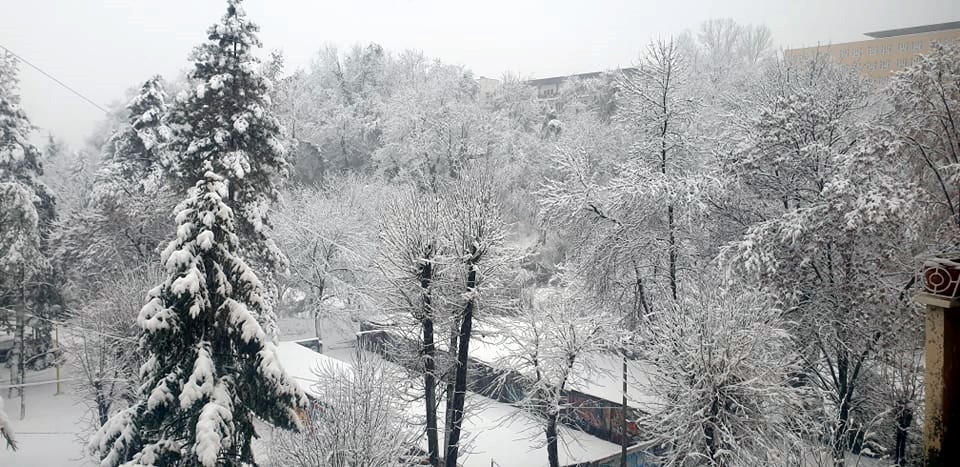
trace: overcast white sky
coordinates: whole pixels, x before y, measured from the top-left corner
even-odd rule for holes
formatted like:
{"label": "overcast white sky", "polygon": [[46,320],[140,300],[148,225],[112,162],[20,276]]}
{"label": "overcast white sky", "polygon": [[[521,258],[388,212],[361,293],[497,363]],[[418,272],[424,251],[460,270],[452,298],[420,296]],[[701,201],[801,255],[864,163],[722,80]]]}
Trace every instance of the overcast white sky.
{"label": "overcast white sky", "polygon": [[[266,49],[282,48],[291,67],[306,66],[320,46],[329,43],[345,48],[357,43],[377,42],[393,52],[409,48],[422,50],[428,56],[469,67],[478,75],[497,77],[508,71],[531,77],[551,76],[606,69],[631,64],[646,41],[692,29],[705,19],[727,16],[742,24],[765,24],[772,30],[777,46],[793,47],[864,39],[862,32],[960,20],[960,0],[759,0],[701,1],[683,0],[596,0],[588,1],[498,0],[476,1],[440,0],[246,0],[245,10],[261,27],[261,38]],[[0,43],[103,105],[121,99],[124,91],[156,73],[171,77],[188,66],[186,58],[192,47],[205,39],[205,29],[224,13],[225,0],[0,0]],[[82,142],[102,113],[25,65],[20,66],[23,104],[34,124],[76,146]]]}

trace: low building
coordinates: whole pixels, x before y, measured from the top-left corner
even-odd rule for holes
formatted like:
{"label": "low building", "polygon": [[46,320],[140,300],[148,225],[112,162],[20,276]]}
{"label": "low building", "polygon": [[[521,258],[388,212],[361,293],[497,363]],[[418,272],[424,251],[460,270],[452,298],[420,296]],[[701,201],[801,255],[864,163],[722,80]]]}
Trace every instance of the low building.
{"label": "low building", "polygon": [[871,39],[860,41],[824,45],[786,50],[783,55],[788,58],[810,57],[816,54],[827,54],[838,63],[858,70],[865,76],[876,79],[887,79],[895,72],[912,64],[918,55],[928,53],[933,41],[943,42],[960,40],[960,21],[864,33]]}
{"label": "low building", "polygon": [[[542,421],[517,407],[471,392],[467,396],[466,406],[469,414],[463,421],[463,449],[458,464],[463,467],[512,466],[544,465],[547,458],[546,448],[538,432]],[[352,363],[319,353],[309,347],[314,344],[306,340],[297,342],[281,342],[277,348],[277,357],[290,377],[296,381],[316,405],[323,405],[323,393],[317,390],[318,379],[317,368],[330,368],[349,377]],[[582,431],[566,426],[560,426],[560,436],[563,441],[559,454],[561,466],[597,466],[618,465],[620,446]],[[417,388],[407,387],[409,403],[403,408],[414,420],[422,416],[422,392],[417,394]],[[368,345],[384,342],[375,340],[386,338],[386,332],[369,327],[357,337],[359,341]],[[650,466],[649,457],[634,447],[628,454],[632,467]],[[441,431],[444,418],[442,404],[438,415]],[[426,452],[426,440],[422,440],[421,454]],[[397,374],[402,373],[403,369],[397,368]]]}

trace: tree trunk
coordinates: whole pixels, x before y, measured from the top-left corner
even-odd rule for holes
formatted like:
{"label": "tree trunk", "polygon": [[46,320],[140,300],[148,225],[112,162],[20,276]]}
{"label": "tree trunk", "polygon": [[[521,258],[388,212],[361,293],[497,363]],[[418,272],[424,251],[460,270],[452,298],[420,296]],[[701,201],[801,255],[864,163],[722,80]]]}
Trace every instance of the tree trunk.
{"label": "tree trunk", "polygon": [[427,434],[428,446],[429,466],[439,466],[439,446],[437,420],[436,383],[435,376],[436,369],[435,362],[435,353],[433,320],[428,318],[423,320],[423,349],[425,361],[425,374],[424,374]]}
{"label": "tree trunk", "polygon": [[[449,443],[449,434],[452,423],[452,414],[455,374],[454,368],[446,368],[444,379],[446,383],[445,388],[445,423],[444,444],[445,448]],[[448,350],[448,362],[456,362],[459,341],[458,337],[459,333],[460,321],[455,319],[451,325],[450,330]]]}
{"label": "tree trunk", "polygon": [[321,279],[319,289],[317,296],[319,298],[319,302],[316,305],[316,309],[313,310],[314,318],[315,333],[319,344],[322,346],[322,326],[321,322],[323,295],[325,287],[323,278]]}
{"label": "tree trunk", "polygon": [[25,335],[26,311],[27,301],[26,296],[25,275],[22,271],[21,276],[21,305],[18,312],[17,322],[19,347],[19,352],[17,364],[19,384],[21,385],[18,391],[20,398],[20,420],[25,419],[25,389],[23,385],[25,382],[25,366],[26,354]]}
{"label": "tree trunk", "polygon": [[439,446],[437,420],[435,347],[434,338],[434,326],[432,308],[432,299],[430,289],[432,278],[432,265],[428,262],[421,271],[421,282],[423,305],[423,316],[422,320],[423,340],[424,370],[425,400],[429,466],[439,466]]}
{"label": "tree trunk", "polygon": [[[675,232],[674,206],[672,202],[668,205],[667,214],[668,238],[668,262],[669,282],[673,300],[676,301],[678,296],[677,290],[676,263],[677,256]],[[668,95],[670,88],[670,70],[668,69],[664,84],[662,95],[662,109],[664,113],[664,119],[660,127],[661,131],[660,138],[660,168],[661,172],[665,177],[667,174],[667,162],[669,149],[667,145],[667,138],[669,123],[669,114]]]}
{"label": "tree trunk", "polygon": [[837,359],[837,378],[839,385],[837,389],[837,394],[839,402],[838,413],[835,429],[833,435],[833,441],[832,452],[834,463],[834,467],[843,467],[845,464],[845,456],[847,444],[847,434],[849,419],[850,404],[852,395],[852,388],[848,384],[848,378],[849,362],[846,356],[841,352]]}
{"label": "tree trunk", "polygon": [[557,433],[558,419],[558,413],[554,412],[548,413],[546,428],[545,432],[547,444],[548,461],[550,467],[560,467],[558,452],[558,437]]}
{"label": "tree trunk", "polygon": [[[458,449],[465,401],[466,381],[468,366],[469,346],[472,333],[472,321],[475,304],[475,298],[470,298],[465,307],[461,323],[457,356],[455,381],[450,432],[446,448],[446,467],[457,467]],[[467,277],[466,289],[468,293],[474,293],[476,286],[477,273],[475,261],[468,263],[469,270]]]}
{"label": "tree trunk", "polygon": [[675,232],[674,208],[672,204],[668,206],[668,235],[669,249],[668,253],[669,267],[669,282],[673,300],[677,300],[678,296],[677,271],[677,253]]}
{"label": "tree trunk", "polygon": [[627,467],[627,453],[628,439],[627,420],[628,406],[627,401],[628,379],[628,363],[626,353],[624,353],[622,363],[622,404],[621,433],[621,456],[620,467]]}
{"label": "tree trunk", "polygon": [[912,423],[913,415],[912,409],[906,406],[901,406],[898,412],[895,442],[895,465],[902,466],[906,465],[907,453],[908,431]]}
{"label": "tree trunk", "polygon": [[719,413],[719,407],[720,401],[715,398],[713,399],[708,415],[708,418],[703,426],[707,452],[713,464],[716,464],[716,455],[719,449],[719,444],[716,439],[716,423]]}
{"label": "tree trunk", "polygon": [[103,392],[102,381],[94,381],[93,385],[95,394],[95,400],[97,407],[97,413],[100,427],[104,426],[107,422],[109,418],[109,404],[107,398]]}

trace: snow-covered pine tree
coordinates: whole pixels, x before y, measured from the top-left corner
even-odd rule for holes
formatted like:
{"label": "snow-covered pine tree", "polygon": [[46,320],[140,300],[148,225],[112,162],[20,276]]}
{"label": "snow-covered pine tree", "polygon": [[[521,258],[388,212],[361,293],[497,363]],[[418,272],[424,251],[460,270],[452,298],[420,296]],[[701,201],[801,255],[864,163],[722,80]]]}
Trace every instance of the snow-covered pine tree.
{"label": "snow-covered pine tree", "polygon": [[21,270],[39,256],[38,207],[34,201],[35,188],[43,188],[37,178],[41,173],[40,151],[27,140],[32,126],[19,106],[19,97],[17,93],[16,59],[8,54],[0,54],[0,308],[11,304],[19,298],[20,287],[14,276],[19,279]]}
{"label": "snow-covered pine tree", "polygon": [[[228,196],[224,201],[235,213],[237,228],[236,234],[242,239],[239,255],[261,269],[261,276],[271,292],[268,296],[275,302],[276,274],[286,271],[287,259],[269,236],[268,207],[280,196],[274,180],[286,173],[287,168],[279,121],[271,111],[269,91],[273,84],[265,76],[259,59],[252,54],[253,50],[262,46],[256,34],[260,27],[249,21],[241,6],[242,0],[228,0],[227,14],[208,30],[208,41],[198,46],[191,55],[195,67],[188,76],[192,85],[176,99],[167,120],[175,136],[168,147],[175,154],[170,171],[174,188],[187,189],[206,171],[203,165],[210,161],[220,175],[226,178],[230,187]],[[272,339],[278,334],[275,317],[272,313],[257,317]]]}
{"label": "snow-covered pine tree", "polygon": [[39,179],[43,172],[40,152],[29,140],[29,134],[34,128],[20,106],[17,92],[18,84],[16,58],[6,53],[0,55],[0,182],[20,184],[33,193],[32,201],[40,219],[42,229],[46,229],[54,218],[55,206],[53,195]]}
{"label": "snow-covered pine tree", "polygon": [[210,42],[196,49],[195,88],[175,111],[180,140],[172,147],[182,149],[175,169],[180,181],[195,180],[186,198],[176,209],[177,235],[160,257],[169,277],[152,291],[136,322],[142,329],[140,346],[147,359],[141,370],[140,399],[129,408],[112,416],[90,441],[90,452],[100,456],[102,466],[132,465],[195,466],[256,464],[250,442],[256,434],[253,421],[257,417],[282,428],[300,428],[297,411],[306,407],[305,395],[278,364],[275,347],[259,322],[263,316],[273,316],[262,283],[242,256],[241,238],[263,253],[272,246],[263,231],[265,220],[263,206],[276,195],[271,174],[283,168],[282,149],[276,138],[276,120],[264,111],[266,83],[254,68],[256,61],[248,52],[256,44],[255,27],[246,20],[237,0],[229,0],[227,14],[209,32]]}
{"label": "snow-covered pine tree", "polygon": [[[46,256],[46,242],[49,228],[55,217],[55,203],[51,193],[39,178],[42,173],[40,152],[28,139],[33,127],[19,105],[16,58],[4,52],[0,57],[0,311],[0,326],[15,328],[16,365],[17,379],[22,381],[25,373],[24,358],[26,351],[24,339],[28,313],[48,317],[60,309],[49,306],[58,298],[53,285],[55,281]],[[34,323],[33,328],[45,338],[49,338],[49,326]],[[17,310],[15,324],[11,325],[11,313],[5,312],[13,309]],[[21,418],[24,412],[23,394],[21,388]]]}
{"label": "snow-covered pine tree", "polygon": [[243,240],[242,255],[251,260],[264,263],[271,268],[283,269],[287,260],[267,235],[267,207],[280,195],[274,184],[275,177],[286,172],[285,152],[280,140],[280,123],[270,111],[269,90],[273,84],[264,76],[260,61],[251,52],[262,45],[256,34],[260,27],[249,21],[240,5],[242,0],[228,0],[227,14],[208,30],[208,41],[193,50],[194,69],[188,74],[193,86],[178,97],[168,120],[174,134],[170,147],[176,155],[171,171],[175,184],[184,189],[191,187],[197,179],[197,175],[206,172],[205,164],[211,163],[216,171],[228,181],[229,193],[224,203],[236,213],[237,233]]}
{"label": "snow-covered pine tree", "polygon": [[238,255],[239,242],[233,210],[226,204],[230,191],[229,179],[219,176],[213,163],[208,161],[207,172],[177,209],[177,237],[161,255],[169,277],[150,293],[148,302],[141,311],[137,322],[142,329],[141,348],[148,358],[141,370],[140,400],[131,407],[114,415],[91,440],[91,450],[102,457],[102,466],[116,466],[129,461],[137,465],[238,465],[254,462],[250,441],[255,434],[253,420],[256,416],[282,428],[297,428],[301,425],[296,410],[305,408],[305,396],[279,365],[274,347],[255,317],[268,311],[269,305],[262,296],[263,286],[256,275]]}
{"label": "snow-covered pine tree", "polygon": [[[161,148],[171,137],[171,130],[161,121],[167,112],[167,98],[162,79],[158,74],[145,81],[138,94],[127,104],[128,116],[128,124],[118,129],[105,145],[105,164],[99,175],[98,188],[101,194],[118,195],[135,190],[140,192],[151,191],[158,187],[162,166],[167,163],[162,158]],[[137,185],[131,187],[131,181]]]}

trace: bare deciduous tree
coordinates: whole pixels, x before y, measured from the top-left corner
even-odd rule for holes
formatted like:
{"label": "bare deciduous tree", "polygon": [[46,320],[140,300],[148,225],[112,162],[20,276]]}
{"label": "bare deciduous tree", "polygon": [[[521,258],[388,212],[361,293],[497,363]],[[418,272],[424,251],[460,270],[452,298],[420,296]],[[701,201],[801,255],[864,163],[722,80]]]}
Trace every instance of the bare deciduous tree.
{"label": "bare deciduous tree", "polygon": [[321,364],[315,371],[317,380],[313,385],[313,393],[316,397],[304,430],[298,433],[274,429],[269,451],[272,465],[303,467],[368,467],[417,465],[413,454],[419,449],[417,442],[419,434],[405,409],[406,402],[396,383],[402,376],[382,359],[360,351],[348,369],[345,365]]}

